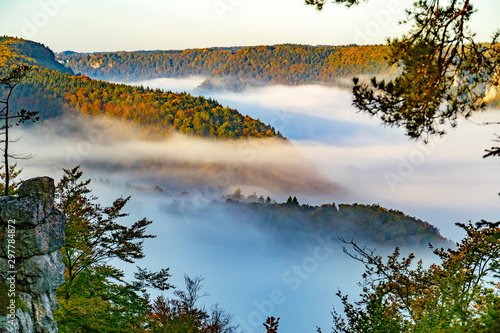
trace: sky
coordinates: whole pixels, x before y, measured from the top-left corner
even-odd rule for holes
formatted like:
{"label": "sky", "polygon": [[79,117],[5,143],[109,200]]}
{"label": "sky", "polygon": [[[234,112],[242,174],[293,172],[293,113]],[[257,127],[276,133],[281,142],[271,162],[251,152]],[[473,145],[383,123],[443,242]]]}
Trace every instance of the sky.
{"label": "sky", "polygon": [[[294,43],[317,45],[371,44],[384,43],[387,37],[396,37],[405,32],[407,28],[396,23],[404,17],[404,9],[410,7],[414,0],[371,0],[367,3],[348,9],[343,6],[330,4],[321,12],[317,12],[314,7],[304,5],[304,0],[194,0],[188,1],[156,0],[0,0],[0,34],[21,37],[43,43],[56,52],[68,50],[83,52],[181,49],[220,46],[240,46]],[[474,0],[477,11],[471,23],[472,30],[476,32],[479,40],[488,41],[494,30],[499,28],[494,25],[500,12],[500,0]]]}

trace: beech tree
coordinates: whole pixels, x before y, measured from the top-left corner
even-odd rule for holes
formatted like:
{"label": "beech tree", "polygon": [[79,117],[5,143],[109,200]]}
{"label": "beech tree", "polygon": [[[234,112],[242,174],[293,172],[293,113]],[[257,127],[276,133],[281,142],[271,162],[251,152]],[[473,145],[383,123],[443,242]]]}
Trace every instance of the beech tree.
{"label": "beech tree", "polygon": [[134,223],[129,228],[117,222],[128,215],[122,211],[130,197],[116,199],[111,206],[104,207],[96,203],[97,197],[92,194],[89,188],[90,180],[82,180],[83,173],[78,166],[72,169],[64,169],[64,175],[56,187],[56,205],[67,217],[65,246],[61,249],[62,259],[66,267],[65,274],[65,283],[56,291],[61,308],[53,314],[62,332],[144,332],[148,314],[150,310],[149,297],[145,288],[164,290],[174,287],[167,282],[170,276],[168,268],[155,272],[140,268],[134,275],[135,281],[126,283],[124,272],[110,264],[108,260],[117,259],[130,263],[144,257],[143,248],[144,239],[156,237],[146,233],[146,228],[153,222],[144,218]]}
{"label": "beech tree", "polygon": [[333,333],[360,332],[500,332],[500,285],[496,282],[500,272],[500,228],[483,222],[476,226],[469,224],[456,224],[466,231],[466,237],[452,249],[433,249],[438,261],[425,269],[422,262],[414,263],[415,255],[411,254],[403,259],[398,248],[384,261],[382,257],[372,251],[353,242],[346,242],[353,250],[344,249],[351,257],[363,263],[366,269],[360,284],[363,288],[360,301],[349,303],[348,297],[338,292],[344,308],[345,318],[333,311],[334,324]]}

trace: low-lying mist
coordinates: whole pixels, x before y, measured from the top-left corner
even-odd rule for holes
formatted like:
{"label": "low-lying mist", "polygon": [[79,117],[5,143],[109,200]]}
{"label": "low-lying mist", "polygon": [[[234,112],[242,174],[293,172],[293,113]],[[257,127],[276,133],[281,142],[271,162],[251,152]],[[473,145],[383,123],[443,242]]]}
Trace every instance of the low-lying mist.
{"label": "low-lying mist", "polygon": [[[479,124],[498,121],[500,114],[498,109],[488,109],[484,112],[473,115],[469,120],[460,120],[457,128],[445,127],[447,134],[440,138],[431,138],[429,145],[409,140],[402,129],[381,126],[380,120],[358,112],[352,105],[352,97],[349,90],[316,85],[306,86],[275,86],[251,89],[241,92],[211,92],[198,90],[193,82],[191,93],[209,96],[240,111],[273,126],[292,142],[297,149],[327,177],[349,190],[349,195],[341,198],[341,202],[377,203],[388,208],[398,209],[436,225],[446,237],[457,240],[464,236],[454,224],[460,222],[487,220],[498,220],[498,187],[500,180],[496,158],[483,159],[484,151],[494,145],[493,139],[498,131],[496,126]],[[163,88],[161,79],[142,82],[152,87]],[[332,201],[325,197],[322,201],[313,201],[317,204]]]}
{"label": "low-lying mist", "polygon": [[194,276],[203,275],[205,289],[211,295],[199,300],[208,307],[216,303],[233,314],[242,331],[251,333],[264,332],[262,324],[268,316],[281,316],[280,329],[284,332],[315,332],[316,324],[326,329],[331,326],[330,312],[334,304],[339,305],[334,292],[339,288],[353,295],[359,294],[359,288],[352,282],[359,280],[363,265],[354,263],[344,255],[335,235],[325,235],[300,246],[280,242],[276,234],[258,227],[252,217],[229,213],[222,208],[211,209],[209,215],[193,212],[187,216],[171,212],[158,196],[136,193],[132,202],[134,217],[147,216],[155,221],[149,231],[159,236],[145,243],[146,259],[137,264],[153,269],[159,269],[168,265],[173,276],[172,283],[178,287],[183,287],[182,277],[184,273]]}
{"label": "low-lying mist", "polygon": [[176,193],[187,191],[193,191],[216,198],[240,188],[280,197],[292,195],[301,195],[311,198],[328,197],[337,198],[348,195],[346,189],[321,174],[316,166],[302,157],[302,153],[290,142],[280,139],[224,141],[211,140],[189,137],[178,134],[169,137],[162,141],[147,141],[138,128],[111,119],[75,117],[67,117],[41,127],[35,126],[19,135],[24,138],[17,148],[23,151],[30,151],[30,147],[37,147],[35,159],[26,161],[25,166],[29,168],[61,169],[79,165],[93,174],[95,173],[114,182],[143,186],[159,186],[166,191]]}
{"label": "low-lying mist", "polygon": [[[264,331],[262,324],[268,316],[281,317],[280,330],[284,332],[316,332],[316,326],[321,326],[327,333],[331,324],[330,312],[334,304],[340,310],[341,305],[334,293],[339,289],[355,298],[361,291],[355,282],[361,279],[363,265],[346,256],[336,235],[324,234],[300,243],[291,241],[270,228],[263,227],[254,221],[255,216],[229,210],[222,205],[199,201],[185,213],[171,208],[172,199],[151,191],[147,192],[121,188],[110,188],[98,182],[95,192],[106,193],[108,203],[113,196],[133,194],[130,208],[133,213],[131,218],[139,219],[146,216],[156,222],[147,230],[159,237],[145,241],[146,258],[136,264],[156,270],[169,266],[173,276],[170,282],[181,289],[183,285],[182,277],[184,273],[193,276],[203,275],[205,290],[211,295],[201,299],[201,304],[206,304],[207,308],[216,303],[232,313],[243,332],[255,333]],[[391,250],[380,245],[375,247],[378,253],[388,254]],[[430,261],[428,251],[419,250],[418,256]],[[297,229],[296,239],[305,239],[303,232]],[[134,269],[128,266],[122,266],[130,275]],[[414,250],[405,248],[403,252]]]}
{"label": "low-lying mist", "polygon": [[[192,91],[194,86],[195,87],[199,86],[206,78],[205,76],[189,76],[191,77],[177,78],[163,78],[153,79],[145,81],[127,82],[126,84],[134,86],[139,86],[141,85],[145,88],[149,86],[151,88],[155,88],[160,86],[162,90],[169,91],[179,92],[186,91]],[[116,82],[119,83],[124,83],[122,82]]]}
{"label": "low-lying mist", "polygon": [[[317,86],[261,88],[239,93],[213,93],[196,91],[197,80],[177,81],[159,79],[136,83],[146,86],[203,94],[273,126],[290,140],[215,141],[175,135],[162,141],[147,141],[138,128],[108,119],[67,118],[26,128],[15,128],[13,134],[21,139],[11,147],[15,153],[34,153],[33,159],[19,161],[23,178],[46,175],[59,179],[63,169],[81,165],[85,176],[93,179],[94,193],[108,206],[115,197],[133,195],[127,209],[131,213],[130,221],[144,217],[155,221],[148,231],[159,236],[144,243],[146,258],[137,264],[152,269],[171,267],[173,285],[183,288],[183,274],[204,276],[205,290],[212,295],[201,300],[207,307],[216,302],[234,315],[244,332],[253,333],[265,331],[262,323],[267,316],[281,317],[280,331],[292,333],[315,332],[318,325],[327,333],[332,324],[330,313],[332,304],[341,309],[334,293],[339,289],[355,297],[360,292],[355,282],[361,279],[362,265],[344,255],[335,235],[325,235],[299,246],[277,241],[276,234],[251,223],[252,216],[230,213],[222,209],[208,212],[202,209],[239,187],[246,196],[255,193],[282,202],[295,195],[301,204],[352,203],[379,204],[384,207],[400,210],[437,226],[445,237],[458,240],[463,236],[454,223],[481,220],[498,221],[499,162],[493,158],[483,160],[484,149],[491,147],[496,128],[463,121],[443,138],[432,140],[426,145],[408,140],[401,129],[383,128],[377,120],[358,113],[352,106],[349,91]],[[195,204],[187,216],[168,209],[170,204],[179,196],[188,195]],[[490,110],[472,119],[478,122],[498,118],[498,110]],[[127,272],[133,272],[133,267],[123,266]]]}
{"label": "low-lying mist", "polygon": [[265,122],[269,122],[294,143],[305,157],[317,166],[322,173],[349,189],[350,197],[343,201],[348,202],[378,203],[382,206],[400,210],[436,225],[446,237],[457,240],[464,236],[454,224],[458,222],[477,221],[481,219],[498,220],[498,192],[500,181],[497,158],[484,159],[485,150],[491,147],[497,132],[496,126],[478,124],[498,121],[500,114],[499,109],[490,109],[474,115],[468,120],[460,120],[457,128],[445,127],[447,135],[431,138],[428,144],[409,140],[402,129],[381,126],[380,120],[359,112],[351,105],[352,99],[349,91],[336,88],[320,86],[288,87],[276,86],[251,90],[241,93],[216,93],[213,97]]}

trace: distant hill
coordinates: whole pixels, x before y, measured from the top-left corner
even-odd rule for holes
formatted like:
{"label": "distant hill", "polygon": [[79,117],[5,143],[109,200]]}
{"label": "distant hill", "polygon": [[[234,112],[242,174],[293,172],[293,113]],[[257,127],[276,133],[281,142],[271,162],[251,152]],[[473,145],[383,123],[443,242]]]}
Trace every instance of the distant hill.
{"label": "distant hill", "polygon": [[384,58],[388,48],[384,46],[323,46],[319,47],[288,44],[283,45],[250,47],[236,52],[225,65],[215,70],[202,84],[201,88],[221,90],[239,90],[249,87],[255,87],[269,85],[298,85],[307,84],[342,85],[351,84],[351,78],[357,76],[388,75],[396,71],[389,67]]}
{"label": "distant hill", "polygon": [[[219,90],[240,91],[247,88],[274,85],[294,85],[317,84],[331,86],[352,87],[352,77],[357,77],[366,83],[372,77],[391,79],[400,71],[396,66],[388,66],[385,58],[389,48],[384,45],[315,46],[291,44],[280,45],[260,46],[159,51],[113,52],[109,53],[78,53],[67,51],[57,54],[57,59],[75,71],[96,79],[129,82],[168,77],[206,76],[205,80],[199,87],[205,90]],[[489,86],[485,88],[485,99],[491,107],[500,107],[500,94],[497,87]]]}
{"label": "distant hill", "polygon": [[215,216],[222,218],[238,217],[238,223],[252,224],[266,230],[271,229],[277,241],[283,241],[289,246],[306,242],[316,242],[319,238],[324,239],[330,235],[334,242],[341,238],[347,241],[354,240],[359,243],[391,247],[428,247],[429,242],[437,247],[442,246],[452,246],[451,242],[441,236],[438,229],[425,221],[409,216],[400,211],[384,208],[378,205],[348,204],[327,204],[319,206],[302,205],[290,198],[287,203],[279,203],[260,197],[237,199],[232,196],[225,202],[213,202],[206,207],[193,209],[197,214],[189,216],[190,208],[189,203],[178,201],[164,207],[166,211],[179,213],[190,220],[194,220],[198,217]]}
{"label": "distant hill", "polygon": [[119,119],[126,123],[137,124],[152,136],[161,138],[173,131],[202,137],[232,139],[251,137],[271,137],[280,136],[271,127],[250,117],[241,115],[237,110],[222,106],[217,101],[184,93],[165,92],[158,89],[154,90],[93,80],[86,76],[74,75],[73,71],[55,60],[53,52],[41,44],[17,38],[4,37],[0,38],[0,72],[4,73],[10,68],[23,64],[33,65],[33,70],[28,78],[14,90],[13,107],[39,111],[42,119],[58,117],[71,112],[88,116],[107,116]]}
{"label": "distant hill", "polygon": [[257,46],[238,48],[218,48],[196,49],[180,51],[122,52],[82,54],[65,52],[57,55],[59,59],[75,71],[94,78],[109,80],[135,81],[163,77],[183,77],[193,75],[204,75],[208,78],[200,87],[206,89],[240,90],[249,87],[262,86],[274,84],[294,85],[305,84],[344,85],[354,76],[380,74],[387,75],[393,74],[395,69],[389,67],[384,58],[387,46],[314,46],[285,44],[270,46]]}
{"label": "distant hill", "polygon": [[68,51],[57,54],[57,59],[75,71],[96,79],[127,82],[164,77],[182,77],[195,75],[208,76],[216,69],[226,64],[231,56],[235,53],[238,48],[207,48],[203,49],[193,49],[181,51],[150,51],[122,52],[97,53],[85,54]]}

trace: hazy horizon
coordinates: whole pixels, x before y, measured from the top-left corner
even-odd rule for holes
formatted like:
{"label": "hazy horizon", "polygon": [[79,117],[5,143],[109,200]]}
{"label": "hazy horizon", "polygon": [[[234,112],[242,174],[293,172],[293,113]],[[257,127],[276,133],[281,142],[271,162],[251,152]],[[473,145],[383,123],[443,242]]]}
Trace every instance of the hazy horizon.
{"label": "hazy horizon", "polygon": [[[322,12],[317,12],[313,6],[304,6],[304,0],[278,0],[270,3],[263,0],[254,1],[234,0],[197,0],[187,3],[171,1],[147,0],[139,3],[131,0],[122,1],[112,0],[106,1],[90,0],[83,3],[73,0],[27,0],[23,1],[5,0],[0,3],[0,31],[6,35],[21,37],[43,43],[56,52],[68,50],[80,52],[92,52],[181,49],[194,48],[281,44],[286,43],[320,45],[373,44],[385,43],[387,37],[398,37],[409,29],[397,23],[404,18],[404,9],[412,6],[413,0],[370,1],[348,9],[344,6],[328,3]],[[476,0],[477,13],[472,17],[471,26],[479,41],[489,42],[495,29],[490,26],[496,19],[495,13],[500,12],[500,3],[495,0]]]}

